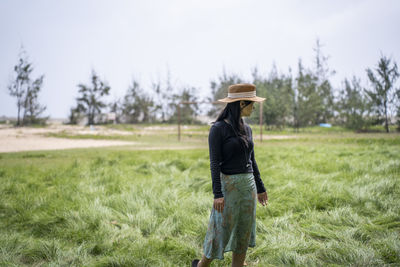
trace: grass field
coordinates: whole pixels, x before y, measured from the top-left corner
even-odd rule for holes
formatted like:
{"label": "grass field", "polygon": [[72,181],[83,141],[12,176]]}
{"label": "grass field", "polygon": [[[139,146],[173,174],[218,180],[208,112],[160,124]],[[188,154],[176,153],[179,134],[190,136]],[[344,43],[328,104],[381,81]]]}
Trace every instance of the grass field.
{"label": "grass field", "polygon": [[[199,148],[187,150],[136,150],[132,147],[10,153],[0,154],[0,266],[188,266],[192,259],[200,256],[212,203],[212,196],[207,144],[205,137],[198,136],[194,141]],[[249,249],[246,261],[249,266],[282,266],[287,265],[324,266],[400,266],[400,135],[339,133],[319,134],[301,134],[298,139],[274,140],[256,143],[256,157],[269,197],[269,207],[258,206],[256,247]],[[231,261],[231,254],[227,253],[224,261],[214,261],[212,266],[228,266]],[[184,136],[184,145],[190,144],[192,137]]]}

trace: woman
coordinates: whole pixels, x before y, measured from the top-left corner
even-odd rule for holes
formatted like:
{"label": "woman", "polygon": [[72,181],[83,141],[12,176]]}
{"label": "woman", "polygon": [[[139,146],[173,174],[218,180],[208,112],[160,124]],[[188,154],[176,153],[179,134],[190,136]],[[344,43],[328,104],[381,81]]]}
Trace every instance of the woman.
{"label": "woman", "polygon": [[228,97],[218,100],[228,104],[220,114],[210,130],[209,137],[210,167],[211,171],[214,200],[203,248],[204,253],[201,260],[193,260],[191,265],[201,267],[210,266],[212,259],[223,259],[224,252],[232,251],[232,266],[243,266],[248,247],[255,247],[255,232],[256,198],[263,206],[267,205],[268,197],[259,172],[254,156],[254,147],[251,128],[243,122],[242,117],[251,115],[254,102],[263,102],[265,98],[256,97],[256,87],[251,84],[235,84],[228,87]]}

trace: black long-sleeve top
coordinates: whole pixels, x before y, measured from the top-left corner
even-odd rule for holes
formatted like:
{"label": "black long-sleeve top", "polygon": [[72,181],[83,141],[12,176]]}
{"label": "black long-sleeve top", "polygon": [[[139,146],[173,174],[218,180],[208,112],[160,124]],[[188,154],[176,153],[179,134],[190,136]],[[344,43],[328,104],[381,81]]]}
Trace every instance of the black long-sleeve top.
{"label": "black long-sleeve top", "polygon": [[261,179],[259,170],[254,155],[254,145],[252,137],[252,130],[246,123],[245,125],[248,141],[248,148],[244,144],[235,133],[231,125],[224,121],[217,121],[212,126],[209,133],[209,143],[210,165],[214,198],[220,198],[224,196],[221,190],[220,172],[227,174],[253,173],[257,189],[257,193],[261,193],[266,191],[263,183]]}

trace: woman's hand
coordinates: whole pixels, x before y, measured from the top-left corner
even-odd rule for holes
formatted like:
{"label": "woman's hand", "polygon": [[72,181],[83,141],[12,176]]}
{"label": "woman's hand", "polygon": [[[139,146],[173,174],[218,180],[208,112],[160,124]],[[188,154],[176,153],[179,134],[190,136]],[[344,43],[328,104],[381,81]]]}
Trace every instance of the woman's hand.
{"label": "woman's hand", "polygon": [[268,203],[268,199],[267,192],[262,192],[264,193],[259,193],[257,196],[258,200],[260,203],[261,204],[264,206],[266,206]]}
{"label": "woman's hand", "polygon": [[213,205],[214,209],[221,213],[223,212],[224,206],[224,197],[220,198],[214,199],[214,201]]}

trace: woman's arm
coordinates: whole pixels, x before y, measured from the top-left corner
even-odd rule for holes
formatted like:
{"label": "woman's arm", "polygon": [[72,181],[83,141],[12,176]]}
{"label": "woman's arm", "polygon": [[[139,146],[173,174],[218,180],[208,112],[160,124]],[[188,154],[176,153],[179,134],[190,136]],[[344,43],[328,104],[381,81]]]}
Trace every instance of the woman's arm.
{"label": "woman's arm", "polygon": [[259,203],[260,203],[264,206],[266,206],[268,203],[268,196],[262,180],[260,174],[255,158],[254,153],[254,148],[251,154],[251,157],[253,172],[257,189],[257,196]]}
{"label": "woman's arm", "polygon": [[[261,178],[260,174],[255,158],[254,151],[254,147],[253,150],[251,154],[251,159],[252,163],[253,173],[257,189],[257,196],[259,203],[260,203],[264,206],[266,206],[268,203],[268,196],[265,188]],[[253,142],[252,135],[252,129],[248,126],[250,129],[250,137]]]}
{"label": "woman's arm", "polygon": [[210,130],[208,141],[209,143],[210,167],[211,171],[212,183],[214,198],[215,199],[224,197],[221,189],[220,172],[220,164],[222,161],[222,139],[221,130],[218,126],[213,125]]}
{"label": "woman's arm", "polygon": [[[265,192],[266,192],[266,190],[263,183],[255,158],[254,151],[254,147],[251,154],[251,157],[253,173],[254,176],[258,194]],[[250,126],[248,126],[248,127],[250,131],[250,137],[251,141],[253,141],[252,134],[252,130]]]}
{"label": "woman's arm", "polygon": [[252,166],[253,170],[253,174],[254,176],[257,189],[257,193],[259,194],[265,192],[266,192],[266,190],[265,188],[262,180],[260,174],[255,158],[254,153],[254,148],[251,155]]}

